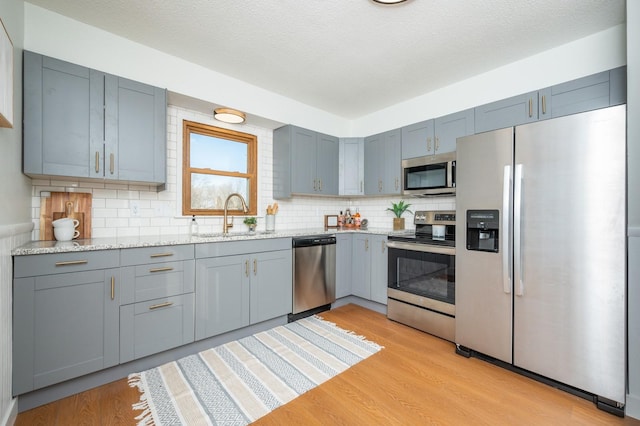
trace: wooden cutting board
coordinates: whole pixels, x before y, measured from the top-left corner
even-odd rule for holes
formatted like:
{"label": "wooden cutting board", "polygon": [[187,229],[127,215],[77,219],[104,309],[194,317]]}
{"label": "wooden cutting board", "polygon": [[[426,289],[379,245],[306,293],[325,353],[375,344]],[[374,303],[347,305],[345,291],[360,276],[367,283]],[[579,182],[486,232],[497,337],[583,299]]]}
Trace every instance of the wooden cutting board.
{"label": "wooden cutting board", "polygon": [[68,217],[79,221],[79,225],[76,229],[80,232],[78,239],[91,238],[91,220],[92,194],[83,193],[51,192],[50,197],[41,197],[40,232],[39,236],[41,240],[55,240],[53,229],[52,221],[64,217]]}

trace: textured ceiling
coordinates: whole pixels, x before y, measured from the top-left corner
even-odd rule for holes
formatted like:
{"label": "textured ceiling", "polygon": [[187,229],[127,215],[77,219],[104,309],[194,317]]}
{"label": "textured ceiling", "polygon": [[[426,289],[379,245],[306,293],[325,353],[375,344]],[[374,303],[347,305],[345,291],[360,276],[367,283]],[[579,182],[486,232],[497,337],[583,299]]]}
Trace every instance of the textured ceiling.
{"label": "textured ceiling", "polygon": [[380,5],[370,0],[188,0],[28,0],[31,3],[282,95],[349,119],[354,119],[472,76],[625,22],[625,0],[412,0],[393,6]]}

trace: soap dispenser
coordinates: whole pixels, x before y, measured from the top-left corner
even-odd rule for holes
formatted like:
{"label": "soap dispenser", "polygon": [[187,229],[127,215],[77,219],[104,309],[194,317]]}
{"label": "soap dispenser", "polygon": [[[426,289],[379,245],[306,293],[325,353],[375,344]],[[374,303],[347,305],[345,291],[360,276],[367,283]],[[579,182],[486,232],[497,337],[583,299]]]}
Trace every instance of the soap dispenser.
{"label": "soap dispenser", "polygon": [[195,215],[193,215],[190,224],[190,235],[193,236],[197,236],[198,234],[198,224],[196,220]]}

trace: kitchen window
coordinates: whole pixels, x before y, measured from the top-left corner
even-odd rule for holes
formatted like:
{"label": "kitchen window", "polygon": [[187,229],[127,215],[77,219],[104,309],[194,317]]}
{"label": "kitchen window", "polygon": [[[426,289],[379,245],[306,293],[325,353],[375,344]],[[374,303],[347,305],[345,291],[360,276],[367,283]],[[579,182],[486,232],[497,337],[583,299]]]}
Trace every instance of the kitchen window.
{"label": "kitchen window", "polygon": [[[254,135],[195,122],[183,120],[183,187],[182,214],[186,216],[195,215],[223,215],[225,199],[232,193],[239,193],[246,200],[250,215],[257,215],[257,137]],[[240,200],[234,196],[228,205],[229,215],[243,215]]]}

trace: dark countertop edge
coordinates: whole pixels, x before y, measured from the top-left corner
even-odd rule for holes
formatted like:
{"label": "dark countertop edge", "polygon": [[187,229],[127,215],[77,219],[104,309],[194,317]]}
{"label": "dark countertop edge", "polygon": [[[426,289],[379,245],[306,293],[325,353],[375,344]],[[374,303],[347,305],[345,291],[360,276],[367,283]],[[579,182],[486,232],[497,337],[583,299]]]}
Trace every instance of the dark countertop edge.
{"label": "dark countertop edge", "polygon": [[49,241],[32,241],[14,249],[11,254],[15,256],[91,251],[151,247],[177,245],[195,244],[219,242],[240,241],[260,239],[290,238],[308,235],[321,235],[345,233],[363,233],[383,235],[389,235],[401,232],[407,232],[411,230],[397,231],[381,228],[360,229],[354,228],[332,228],[328,229],[320,228],[308,229],[286,230],[271,233],[259,232],[252,234],[244,232],[236,235],[232,233],[228,236],[224,236],[220,233],[206,234],[202,236],[176,235],[127,237],[95,238],[65,242]]}

